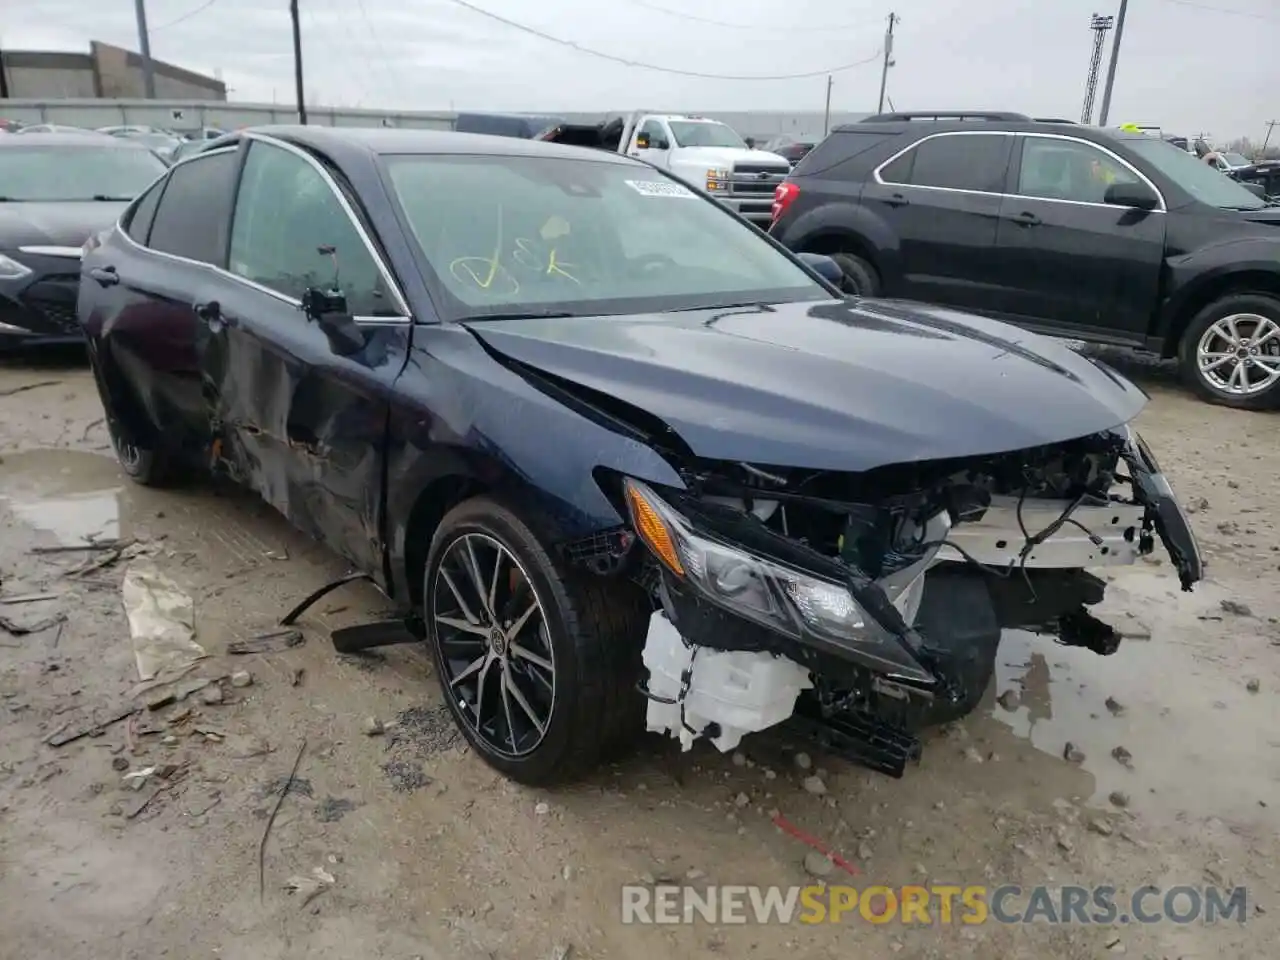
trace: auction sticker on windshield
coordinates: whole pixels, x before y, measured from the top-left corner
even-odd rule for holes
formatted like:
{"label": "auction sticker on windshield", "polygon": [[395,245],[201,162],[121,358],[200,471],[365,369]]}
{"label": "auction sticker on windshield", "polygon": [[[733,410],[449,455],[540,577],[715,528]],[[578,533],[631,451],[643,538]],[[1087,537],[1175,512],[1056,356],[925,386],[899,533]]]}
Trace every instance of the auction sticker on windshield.
{"label": "auction sticker on windshield", "polygon": [[650,197],[683,198],[695,198],[696,194],[691,190],[681,184],[664,181],[649,181],[627,180],[626,183],[643,196]]}

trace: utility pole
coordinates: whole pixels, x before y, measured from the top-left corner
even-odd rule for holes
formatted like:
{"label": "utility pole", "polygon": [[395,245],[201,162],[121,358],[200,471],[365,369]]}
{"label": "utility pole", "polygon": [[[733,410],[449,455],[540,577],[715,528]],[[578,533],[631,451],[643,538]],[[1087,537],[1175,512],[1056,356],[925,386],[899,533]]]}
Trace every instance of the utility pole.
{"label": "utility pole", "polygon": [[8,80],[4,58],[3,49],[0,49],[0,99],[7,98],[9,94]]}
{"label": "utility pole", "polygon": [[1108,121],[1115,75],[1119,56],[1127,9],[1128,0],[1121,0],[1115,26],[1115,30],[1099,119],[1099,125],[1105,127]]}
{"label": "utility pole", "polygon": [[1280,125],[1280,121],[1275,120],[1267,121],[1267,131],[1262,145],[1258,152],[1258,159],[1263,159],[1271,138],[1273,130],[1276,126]]}
{"label": "utility pole", "polygon": [[877,113],[883,112],[886,93],[887,75],[889,68],[895,64],[892,58],[894,30],[895,24],[901,20],[892,11],[888,17],[888,26],[885,34],[882,73],[878,102]]}
{"label": "utility pole", "polygon": [[155,98],[155,83],[153,63],[151,57],[149,35],[146,17],[145,0],[135,0],[135,7],[140,46],[140,53],[143,73],[145,97],[150,100]]}
{"label": "utility pole", "polygon": [[827,79],[826,90],[826,98],[824,112],[824,122],[823,133],[824,137],[828,135],[831,105],[831,99],[833,83],[833,76],[829,75]]}
{"label": "utility pole", "polygon": [[292,23],[292,30],[294,53],[294,64],[297,110],[299,121],[302,125],[307,125],[307,119],[304,89],[302,50],[299,17],[299,9],[298,0],[290,0],[290,12]]}
{"label": "utility pole", "polygon": [[1087,80],[1085,97],[1081,120],[1082,124],[1091,124],[1098,79],[1106,33],[1112,29],[1114,18],[1110,16],[1101,16],[1095,13],[1091,20],[1091,29],[1094,33],[1093,47]]}

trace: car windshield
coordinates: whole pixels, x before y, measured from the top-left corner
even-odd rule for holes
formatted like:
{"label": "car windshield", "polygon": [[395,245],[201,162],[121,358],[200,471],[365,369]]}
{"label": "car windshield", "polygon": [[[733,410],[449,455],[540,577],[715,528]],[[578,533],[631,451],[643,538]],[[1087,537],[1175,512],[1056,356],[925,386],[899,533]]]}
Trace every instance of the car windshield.
{"label": "car windshield", "polygon": [[1232,166],[1246,166],[1250,164],[1249,160],[1241,154],[1232,152],[1221,154],[1228,164]]}
{"label": "car windshield", "polygon": [[50,202],[88,200],[128,200],[134,198],[167,169],[163,161],[146,149],[133,149],[122,146],[21,146],[17,144],[0,149],[0,200],[9,201]]}
{"label": "car windshield", "polygon": [[718,147],[746,149],[745,141],[730,127],[724,124],[713,122],[671,121],[669,125],[677,147]]}
{"label": "car windshield", "polygon": [[1125,141],[1127,146],[1200,202],[1223,209],[1242,210],[1260,209],[1266,204],[1252,193],[1202,160],[1163,141],[1147,138],[1133,138]]}
{"label": "car windshield", "polygon": [[832,296],[789,257],[714,202],[654,169],[633,163],[526,156],[399,155],[384,158],[393,188],[426,263],[450,296],[454,319],[519,314],[603,315],[826,299]]}

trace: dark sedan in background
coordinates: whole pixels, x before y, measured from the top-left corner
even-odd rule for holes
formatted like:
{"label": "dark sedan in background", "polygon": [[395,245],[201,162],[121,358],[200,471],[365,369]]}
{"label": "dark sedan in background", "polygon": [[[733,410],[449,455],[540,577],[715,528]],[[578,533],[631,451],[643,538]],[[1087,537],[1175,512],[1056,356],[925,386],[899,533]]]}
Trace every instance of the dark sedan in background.
{"label": "dark sedan in background", "polygon": [[128,203],[166,170],[166,165],[151,150],[130,140],[84,134],[26,134],[0,138],[0,352],[12,347],[83,341],[83,335],[74,316],[82,246],[90,235],[112,225]]}

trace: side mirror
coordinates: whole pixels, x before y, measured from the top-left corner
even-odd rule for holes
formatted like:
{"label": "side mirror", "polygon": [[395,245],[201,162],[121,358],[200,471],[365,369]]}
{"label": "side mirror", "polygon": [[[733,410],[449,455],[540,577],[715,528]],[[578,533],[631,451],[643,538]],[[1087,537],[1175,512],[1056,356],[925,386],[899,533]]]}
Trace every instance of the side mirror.
{"label": "side mirror", "polygon": [[829,283],[838,288],[842,287],[844,279],[843,272],[837,263],[828,256],[812,253],[797,253],[797,258],[803,263]]}
{"label": "side mirror", "polygon": [[342,356],[351,356],[361,351],[366,345],[365,334],[350,312],[344,295],[339,291],[312,287],[304,291],[302,299],[302,310],[307,320],[318,325],[328,340],[335,354]]}
{"label": "side mirror", "polygon": [[1156,209],[1159,203],[1158,198],[1146,185],[1136,181],[1115,183],[1107,187],[1104,196],[1104,204],[1133,208],[1147,211]]}
{"label": "side mirror", "polygon": [[635,147],[638,149],[650,149],[650,136],[646,133],[639,133],[635,139]]}

